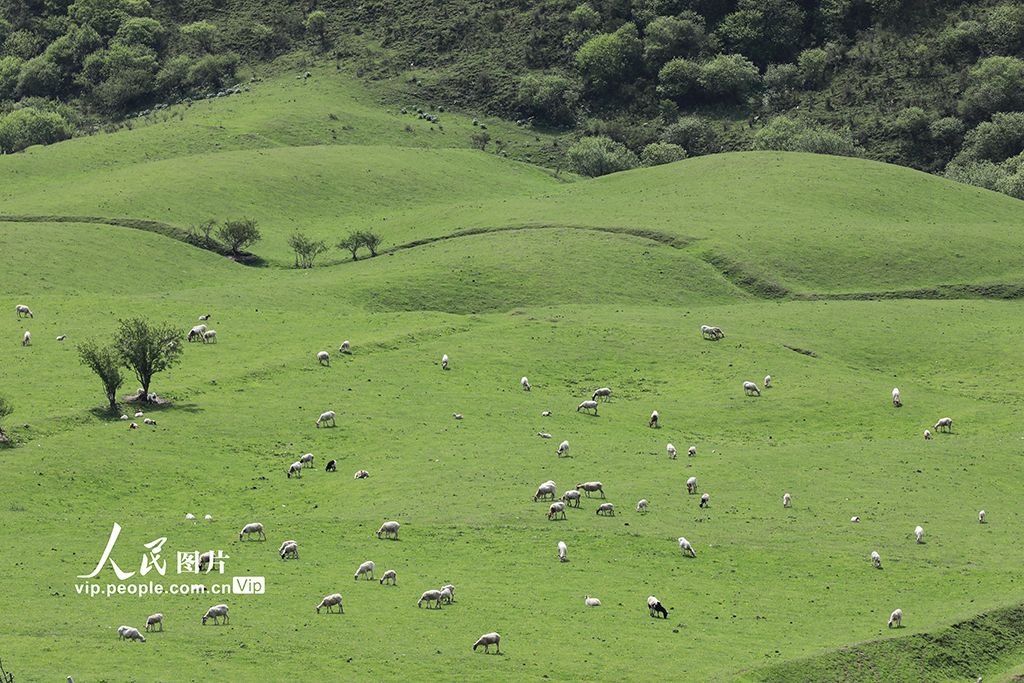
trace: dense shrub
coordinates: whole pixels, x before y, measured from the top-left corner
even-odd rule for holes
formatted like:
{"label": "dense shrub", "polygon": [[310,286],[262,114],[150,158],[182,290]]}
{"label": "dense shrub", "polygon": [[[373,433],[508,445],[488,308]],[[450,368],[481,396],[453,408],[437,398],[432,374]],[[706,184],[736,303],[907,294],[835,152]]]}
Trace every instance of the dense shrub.
{"label": "dense shrub", "polygon": [[22,108],[0,117],[0,152],[7,153],[20,151],[31,145],[42,144],[51,144],[69,138],[73,131],[67,120],[57,113],[41,111],[34,108]]}
{"label": "dense shrub", "polygon": [[566,161],[570,170],[580,175],[591,177],[596,177],[612,173],[636,168],[639,164],[637,156],[622,144],[614,141],[610,138],[601,136],[585,138],[571,147],[566,154]]}
{"label": "dense shrub", "polygon": [[1020,88],[1024,80],[1024,60],[1011,57],[989,57],[980,61],[970,70],[968,78],[969,83],[958,106],[960,115],[966,119],[981,120],[997,112],[1008,111],[1018,111],[1024,109],[1024,89]]}
{"label": "dense shrub", "polygon": [[660,137],[660,141],[682,147],[689,157],[699,156],[721,152],[721,143],[714,129],[711,121],[697,116],[684,116],[665,128]]}
{"label": "dense shrub", "polygon": [[581,88],[577,82],[567,77],[556,75],[538,75],[532,74],[525,77],[520,81],[517,96],[517,105],[524,115],[537,117],[555,125],[572,124],[575,119],[575,114],[581,98]]}
{"label": "dense shrub", "polygon": [[686,158],[686,151],[681,146],[673,144],[661,142],[648,144],[642,151],[640,157],[641,164],[648,167],[670,163],[682,160]]}
{"label": "dense shrub", "polygon": [[576,53],[575,61],[585,80],[592,89],[599,93],[607,93],[620,84],[633,78],[638,72],[641,63],[642,49],[638,31],[634,24],[626,23],[613,34],[601,34],[587,41]]}
{"label": "dense shrub", "polygon": [[866,151],[855,143],[849,130],[834,130],[827,127],[779,115],[754,135],[753,149],[761,150],[792,151],[839,156],[864,157]]}

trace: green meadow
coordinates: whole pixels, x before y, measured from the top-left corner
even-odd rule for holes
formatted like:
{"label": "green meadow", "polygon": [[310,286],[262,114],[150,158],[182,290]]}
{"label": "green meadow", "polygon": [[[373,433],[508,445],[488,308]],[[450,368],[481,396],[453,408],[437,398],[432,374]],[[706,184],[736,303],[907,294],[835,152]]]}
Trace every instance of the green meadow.
{"label": "green meadow", "polygon": [[[399,110],[419,105],[396,91],[370,91],[327,67],[305,81],[284,70],[231,97],[180,105],[127,127],[0,158],[0,392],[16,409],[1,424],[11,440],[0,446],[0,659],[19,681],[369,680],[518,681],[684,679],[772,681],[1010,681],[1024,666],[1019,614],[1024,598],[1022,468],[1024,203],[898,167],[860,160],[777,153],[722,154],[585,181],[470,147],[473,112],[441,113],[442,130]],[[100,381],[79,363],[76,342],[113,336],[120,319],[139,315],[188,329],[207,313],[217,344],[189,343],[179,364],[153,378],[162,405],[121,404],[130,421],[108,412]],[[260,223],[259,266],[244,265],[156,233],[103,222],[145,219],[179,227],[243,216]],[[296,270],[286,238],[297,229],[332,246],[354,229],[373,229],[386,240],[377,258],[332,249],[314,269]],[[557,521],[532,494],[549,478],[563,491],[601,480],[607,499],[587,498]],[[520,151],[559,140],[497,120],[489,129]],[[179,573],[179,552],[220,551],[224,573]],[[142,627],[152,612],[164,613],[164,628],[142,643],[118,641],[119,625]],[[398,573],[396,587],[351,577],[365,560]],[[234,577],[264,577],[265,593],[212,593]],[[416,608],[423,590],[456,585],[451,605]],[[481,633],[501,633],[500,655],[470,649]],[[601,386],[613,389],[594,415],[575,408]],[[238,541],[243,524],[262,521],[268,541]],[[228,625],[200,624],[206,609],[229,604]],[[316,614],[316,603],[337,591],[345,614]],[[164,574],[140,562],[158,537]],[[651,619],[645,601],[654,594],[670,612],[667,620]],[[307,452],[315,466],[291,480],[284,471]],[[276,550],[288,538],[299,542],[299,559],[281,560]],[[771,374],[772,386],[749,398],[741,386]],[[705,510],[684,484],[693,475],[711,502]],[[374,533],[388,519],[402,523],[398,541]],[[922,437],[944,415],[953,418],[952,433]],[[122,529],[106,563],[95,571],[115,523]],[[170,594],[180,584],[203,584],[207,594]],[[703,324],[722,327],[723,340],[702,340]],[[337,427],[314,426],[325,410],[337,412]],[[690,539],[697,557],[681,556],[679,536]],[[886,628],[895,608],[904,610],[902,628]],[[121,396],[133,395],[137,382],[127,370]],[[35,318],[17,319],[14,305],[29,304]],[[599,502],[614,503],[615,516],[595,515]],[[568,545],[568,562],[557,561],[557,542]],[[119,581],[110,560],[135,576]],[[138,595],[151,581],[165,593]]]}

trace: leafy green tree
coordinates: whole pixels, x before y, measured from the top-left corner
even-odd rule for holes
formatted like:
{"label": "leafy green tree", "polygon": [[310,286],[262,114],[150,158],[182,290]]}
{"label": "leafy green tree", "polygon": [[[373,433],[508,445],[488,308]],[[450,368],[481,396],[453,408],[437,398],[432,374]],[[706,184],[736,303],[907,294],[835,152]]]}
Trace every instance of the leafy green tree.
{"label": "leafy green tree", "polygon": [[165,61],[155,77],[155,88],[157,92],[164,94],[182,94],[187,90],[189,74],[192,64],[191,58],[187,55],[182,54]]}
{"label": "leafy green tree", "polygon": [[217,229],[216,237],[231,250],[232,254],[237,256],[241,250],[251,246],[260,241],[261,237],[256,220],[244,218],[240,220],[227,221]]}
{"label": "leafy green tree", "polygon": [[382,239],[380,235],[371,231],[370,230],[357,232],[361,244],[369,249],[371,253],[371,257],[375,257],[377,254],[377,250],[382,242]]}
{"label": "leafy green tree", "polygon": [[712,123],[707,119],[697,116],[686,116],[680,118],[674,123],[666,127],[659,138],[661,142],[678,145],[684,149],[689,157],[700,156],[716,153],[721,151],[722,144],[714,130]]}
{"label": "leafy green tree", "polygon": [[179,32],[189,43],[201,53],[213,53],[217,51],[218,38],[220,31],[214,24],[206,20],[202,20],[179,27]]}
{"label": "leafy green tree", "polygon": [[685,159],[686,157],[686,151],[681,146],[662,142],[657,142],[647,145],[642,151],[640,157],[640,162],[645,166],[653,166],[666,164]]}
{"label": "leafy green tree", "polygon": [[607,93],[621,83],[630,81],[638,72],[641,61],[643,48],[636,25],[627,22],[614,33],[598,35],[585,43],[576,53],[575,61],[584,78],[593,89],[601,93]]}
{"label": "leafy green tree", "polygon": [[0,59],[0,101],[14,98],[22,65],[24,63],[22,59],[13,55],[9,55]]}
{"label": "leafy green tree", "polygon": [[111,111],[121,111],[147,100],[156,88],[156,75],[159,69],[158,59],[153,50],[143,45],[128,45],[115,42],[107,49],[98,50],[86,58],[80,80],[93,83],[92,101],[101,107]]}
{"label": "leafy green tree", "polygon": [[240,56],[232,52],[204,55],[189,67],[187,82],[189,86],[197,88],[210,87],[220,87],[235,77],[240,60]]}
{"label": "leafy green tree", "polygon": [[724,102],[743,103],[759,86],[761,81],[758,69],[750,60],[739,54],[719,55],[702,67],[699,78],[699,82],[707,98],[713,101]]}
{"label": "leafy green tree", "polygon": [[[0,396],[0,420],[9,415],[13,412],[14,408],[13,404],[9,400],[2,396]],[[0,428],[0,437],[5,435],[1,425]]]}
{"label": "leafy green tree", "polygon": [[824,126],[785,116],[778,116],[754,135],[753,149],[760,150],[791,151],[839,156],[860,157],[865,156],[865,150],[857,145],[848,129],[836,130]]}
{"label": "leafy green tree", "polygon": [[479,132],[471,135],[471,140],[474,147],[479,147],[483,152],[486,148],[486,144],[491,140],[490,134],[485,131]]}
{"label": "leafy green tree", "polygon": [[661,95],[681,104],[700,98],[703,92],[700,82],[702,71],[702,66],[699,62],[686,58],[680,57],[670,61],[662,67],[658,75],[658,90]]}
{"label": "leafy green tree", "polygon": [[130,15],[119,0],[76,0],[68,9],[68,16],[76,25],[89,26],[99,34],[103,36],[111,36],[115,34],[121,23]]}
{"label": "leafy green tree", "polygon": [[579,105],[581,94],[580,85],[574,80],[560,75],[543,75],[529,74],[520,81],[517,96],[517,104],[526,116],[535,116],[555,125],[564,124],[568,125],[574,123],[576,110]]}
{"label": "leafy green tree", "polygon": [[584,138],[569,149],[566,155],[566,161],[570,170],[580,175],[595,177],[635,168],[639,165],[639,161],[635,154],[623,145],[605,136],[597,136]]}
{"label": "leafy green tree", "polygon": [[788,0],[739,0],[736,12],[725,17],[717,29],[718,34],[729,49],[745,56],[762,68],[771,63],[792,62],[800,42],[805,15],[798,5]]}
{"label": "leafy green tree", "polygon": [[718,48],[717,41],[706,33],[703,17],[690,12],[685,12],[680,16],[658,16],[646,28],[643,40],[643,60],[650,73],[656,73],[668,62],[677,57],[694,59],[714,54]]}
{"label": "leafy green tree", "polygon": [[132,17],[122,23],[115,37],[116,41],[128,46],[141,45],[156,51],[160,49],[163,43],[165,33],[163,25],[159,21],[146,17]]}
{"label": "leafy green tree", "polygon": [[34,108],[25,108],[15,110],[8,114],[0,116],[0,152],[9,153],[20,151],[34,144],[51,144],[71,137],[72,127],[61,115],[54,112],[40,111]]}
{"label": "leafy green tree", "polygon": [[117,398],[117,392],[123,384],[124,379],[121,373],[121,358],[115,349],[111,346],[101,346],[94,340],[87,340],[77,346],[80,362],[90,368],[100,379],[104,387],[105,393],[112,411],[118,411]]}
{"label": "leafy green tree", "polygon": [[309,14],[304,23],[304,27],[307,33],[316,37],[322,45],[326,37],[326,31],[328,23],[328,18],[326,13],[320,10],[315,10]]}
{"label": "leafy green tree", "polygon": [[2,51],[5,55],[18,57],[24,61],[26,61],[41,54],[46,47],[46,44],[42,37],[32,31],[22,29],[12,33],[7,37],[2,46]]}
{"label": "leafy green tree", "polygon": [[968,73],[968,85],[958,105],[959,114],[969,120],[980,120],[999,112],[1024,110],[1024,88],[1020,87],[1024,80],[1024,60],[1013,57],[991,57],[980,60]]}
{"label": "leafy green tree", "polygon": [[40,55],[25,62],[20,71],[17,89],[17,95],[21,97],[31,97],[56,98],[63,94],[63,90],[66,83],[66,73],[56,64],[51,61],[44,55]]}
{"label": "leafy green tree", "polygon": [[353,261],[357,260],[357,251],[363,244],[357,231],[348,235],[337,244],[337,248],[340,250],[346,250],[351,252]]}
{"label": "leafy green tree", "polygon": [[144,394],[148,395],[153,375],[171,367],[180,361],[185,341],[183,332],[166,322],[156,325],[141,317],[136,317],[126,320],[119,320],[120,327],[114,336],[113,345],[121,364],[134,372],[142,387]]}
{"label": "leafy green tree", "polygon": [[327,251],[328,248],[323,240],[317,241],[312,240],[302,233],[297,231],[288,238],[288,246],[294,250],[296,260],[295,265],[296,268],[312,268],[315,260],[317,256]]}

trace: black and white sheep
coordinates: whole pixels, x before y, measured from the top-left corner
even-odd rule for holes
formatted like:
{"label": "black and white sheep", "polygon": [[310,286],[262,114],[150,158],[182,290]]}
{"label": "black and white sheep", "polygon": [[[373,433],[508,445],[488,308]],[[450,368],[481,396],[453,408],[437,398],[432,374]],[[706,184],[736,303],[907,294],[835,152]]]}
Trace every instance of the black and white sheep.
{"label": "black and white sheep", "polygon": [[677,459],[677,453],[676,449],[673,444],[669,443],[667,446],[667,451],[670,459]]}
{"label": "black and white sheep", "polygon": [[220,623],[216,620],[223,616],[223,624],[229,624],[229,618],[228,614],[229,608],[227,605],[222,604],[211,607],[202,618],[202,625],[206,624],[208,619],[213,619],[215,624]]}
{"label": "black and white sheep", "polygon": [[358,480],[359,479],[364,479],[369,477],[368,471],[364,470],[358,470],[354,475],[354,479]]}
{"label": "black and white sheep", "polygon": [[357,580],[360,575],[369,574],[368,579],[374,578],[373,573],[375,566],[374,561],[366,561],[359,566],[353,578]]}
{"label": "black and white sheep", "polygon": [[29,331],[25,331],[23,336],[22,345],[27,346],[31,344],[31,334]]}
{"label": "black and white sheep", "polygon": [[527,377],[525,375],[521,380],[521,384],[524,390],[526,391],[530,391],[530,385]]}
{"label": "black and white sheep", "polygon": [[327,606],[327,612],[332,612],[331,607],[337,605],[339,608],[339,613],[344,613],[342,602],[342,594],[336,593],[324,597],[320,603],[316,607],[317,614],[320,614],[322,608]]}
{"label": "black and white sheep", "polygon": [[754,382],[745,381],[743,384],[743,388],[746,395],[755,395],[760,396],[760,390]]}
{"label": "black and white sheep", "polygon": [[204,324],[193,327],[189,332],[187,336],[187,341],[191,342],[194,340],[204,341],[204,335],[207,330],[207,326]]}
{"label": "black and white sheep", "polygon": [[392,583],[389,585],[396,585],[397,574],[395,570],[386,570],[379,581],[381,585],[389,581]]}
{"label": "black and white sheep", "polygon": [[156,613],[149,616],[145,625],[145,629],[148,633],[152,627],[155,631],[158,624],[162,632],[163,628],[162,623],[163,617],[162,613]]}
{"label": "black and white sheep", "polygon": [[651,428],[657,427],[659,418],[658,410],[654,410],[651,415],[648,426]]}
{"label": "black and white sheep", "polygon": [[376,534],[379,540],[383,534],[385,538],[392,537],[397,540],[399,531],[400,525],[397,521],[389,521],[382,524]]}
{"label": "black and white sheep", "polygon": [[870,557],[872,565],[877,569],[881,569],[882,567],[881,559],[879,553],[876,551],[872,551]]}
{"label": "black and white sheep", "polygon": [[686,486],[688,494],[697,494],[697,479],[695,475],[687,479]]}
{"label": "black and white sheep", "polygon": [[210,314],[204,314],[206,315],[202,315],[197,318],[201,321],[205,321],[209,320],[210,316]]}
{"label": "black and white sheep", "polygon": [[318,429],[322,421],[326,425],[327,422],[330,422],[332,427],[336,426],[336,415],[335,411],[326,411],[320,415],[316,422],[316,426]]}
{"label": "black and white sheep", "polygon": [[244,533],[247,538],[251,540],[251,533],[256,533],[259,541],[261,537],[265,542],[266,537],[262,523],[255,522],[257,523],[247,523],[239,533],[239,538],[240,542]]}
{"label": "black and white sheep", "polygon": [[308,464],[309,467],[315,469],[314,464],[315,455],[311,453],[307,453],[300,457],[300,462],[304,468]]}
{"label": "black and white sheep", "polygon": [[325,470],[327,472],[335,472],[337,468],[337,460],[332,458],[327,464]]}
{"label": "black and white sheep", "polygon": [[610,388],[605,387],[595,390],[592,396],[592,400],[596,400],[600,397],[610,398],[611,392]]}
{"label": "black and white sheep", "polygon": [[783,507],[786,508],[791,507],[792,503],[792,499],[790,493],[785,493],[783,497]]}
{"label": "black and white sheep", "polygon": [[647,600],[650,616],[657,618],[657,614],[661,614],[663,618],[667,619],[668,615],[667,611],[655,596],[650,596]]}
{"label": "black and white sheep", "polygon": [[500,646],[500,635],[495,632],[482,635],[473,645],[474,652],[480,644],[485,647],[485,654],[489,653],[489,645],[494,644],[496,647],[496,653],[500,654],[499,644]]}
{"label": "black and white sheep", "polygon": [[582,409],[587,411],[594,410],[593,414],[597,416],[597,411],[598,405],[596,401],[592,400],[586,400],[577,406],[577,413]]}
{"label": "black and white sheep", "polygon": [[562,519],[566,519],[565,510],[566,506],[564,502],[558,501],[551,504],[549,508],[548,519],[550,520],[557,517],[560,512]]}
{"label": "black and white sheep", "polygon": [[442,369],[447,370],[448,368],[449,358],[447,354],[444,354],[442,358]]}
{"label": "black and white sheep", "polygon": [[709,508],[709,494],[705,492],[702,496],[701,501],[699,505],[700,508]]}
{"label": "black and white sheep", "polygon": [[318,362],[322,365],[330,366],[330,357],[328,351],[321,351],[317,353],[317,358]]}
{"label": "black and white sheep", "polygon": [[586,493],[588,498],[591,497],[591,493],[598,490],[601,494],[601,498],[606,498],[605,494],[603,490],[603,486],[601,482],[593,481],[595,482],[587,482],[576,485],[577,492],[582,489]]}
{"label": "black and white sheep", "polygon": [[25,305],[16,305],[16,309],[17,317],[20,318],[27,316],[27,317],[34,318],[34,316],[29,307]]}
{"label": "black and white sheep", "polygon": [[67,335],[65,334],[63,334],[56,337],[56,341],[64,341],[67,337]]}
{"label": "black and white sheep", "polygon": [[900,393],[898,388],[893,388],[892,393],[892,401],[895,407],[900,407],[901,405]]}
{"label": "black and white sheep", "polygon": [[985,510],[981,510],[979,513],[978,518],[979,523],[983,524],[986,523],[986,514]]}

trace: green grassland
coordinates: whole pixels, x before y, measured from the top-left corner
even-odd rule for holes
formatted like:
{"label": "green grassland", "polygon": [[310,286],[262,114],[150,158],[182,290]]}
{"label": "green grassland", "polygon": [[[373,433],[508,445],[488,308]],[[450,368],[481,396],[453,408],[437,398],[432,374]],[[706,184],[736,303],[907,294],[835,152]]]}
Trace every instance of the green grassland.
{"label": "green grassland", "polygon": [[[874,162],[769,153],[713,156],[581,183],[465,145],[419,144],[433,134],[386,103],[325,77],[258,81],[246,94],[196,104],[176,117],[0,159],[4,214],[149,219],[181,226],[208,218],[257,217],[265,238],[253,248],[266,267],[252,268],[144,230],[84,222],[1,222],[0,391],[17,409],[2,422],[12,441],[0,449],[0,537],[8,549],[0,566],[0,656],[19,681],[152,681],[305,679],[502,681],[671,679],[951,681],[1010,678],[1024,655],[1011,624],[1024,594],[1019,558],[1024,510],[1018,491],[1024,445],[1020,299],[998,297],[1021,283],[1021,204],[1005,197]],[[106,410],[100,383],[77,359],[75,342],[112,335],[120,318],[139,315],[189,328],[206,312],[218,343],[188,345],[181,364],[155,377],[152,389],[170,403],[142,410],[158,424],[133,430]],[[175,552],[217,549],[228,555],[224,576],[266,576],[265,595],[80,596],[115,522],[123,529],[112,556],[124,571],[138,571],[144,544],[164,536],[165,585],[177,582]],[[368,225],[386,237],[385,253],[354,262],[334,251],[323,268],[293,270],[285,239],[296,228],[323,239]],[[328,142],[286,116],[285,103],[300,82],[331,112],[365,136]],[[562,491],[599,479],[617,514],[599,517],[593,497],[555,522],[532,494],[548,478]],[[139,627],[158,610],[166,627],[143,644],[117,641],[119,624]],[[396,587],[350,578],[366,559],[399,573]],[[455,583],[455,602],[440,609],[416,609],[421,592]],[[489,630],[502,633],[501,656],[471,651],[472,641]],[[315,603],[333,591],[343,594],[345,615],[315,614]],[[592,416],[575,407],[601,385],[614,391]],[[236,532],[250,520],[266,525],[268,542],[238,541]],[[207,607],[229,603],[230,625],[200,625]],[[286,479],[287,466],[309,451],[317,460],[301,479]],[[400,540],[378,540],[373,532],[389,518],[402,522]],[[926,442],[921,433],[949,414],[953,431]],[[773,387],[745,398],[741,384],[770,374]],[[299,560],[279,560],[276,547],[292,537],[300,544]],[[707,510],[684,487],[690,475],[711,495]],[[667,621],[647,616],[649,594],[670,609]],[[725,339],[702,341],[701,324],[721,326]],[[337,428],[315,428],[319,413],[336,410]],[[903,608],[903,629],[887,630],[888,614]],[[682,558],[677,537],[691,540],[698,558]],[[29,303],[36,317],[18,321],[11,308]],[[109,562],[95,581],[118,585]],[[560,539],[569,545],[569,563],[555,558]],[[893,385],[903,392],[902,409],[889,401]],[[651,501],[648,515],[633,512],[640,497]],[[332,352],[329,368],[315,362],[319,350]],[[884,570],[870,567],[871,550],[881,553]],[[571,441],[567,458],[554,453],[562,438]],[[584,608],[586,594],[601,598],[602,608]]]}

